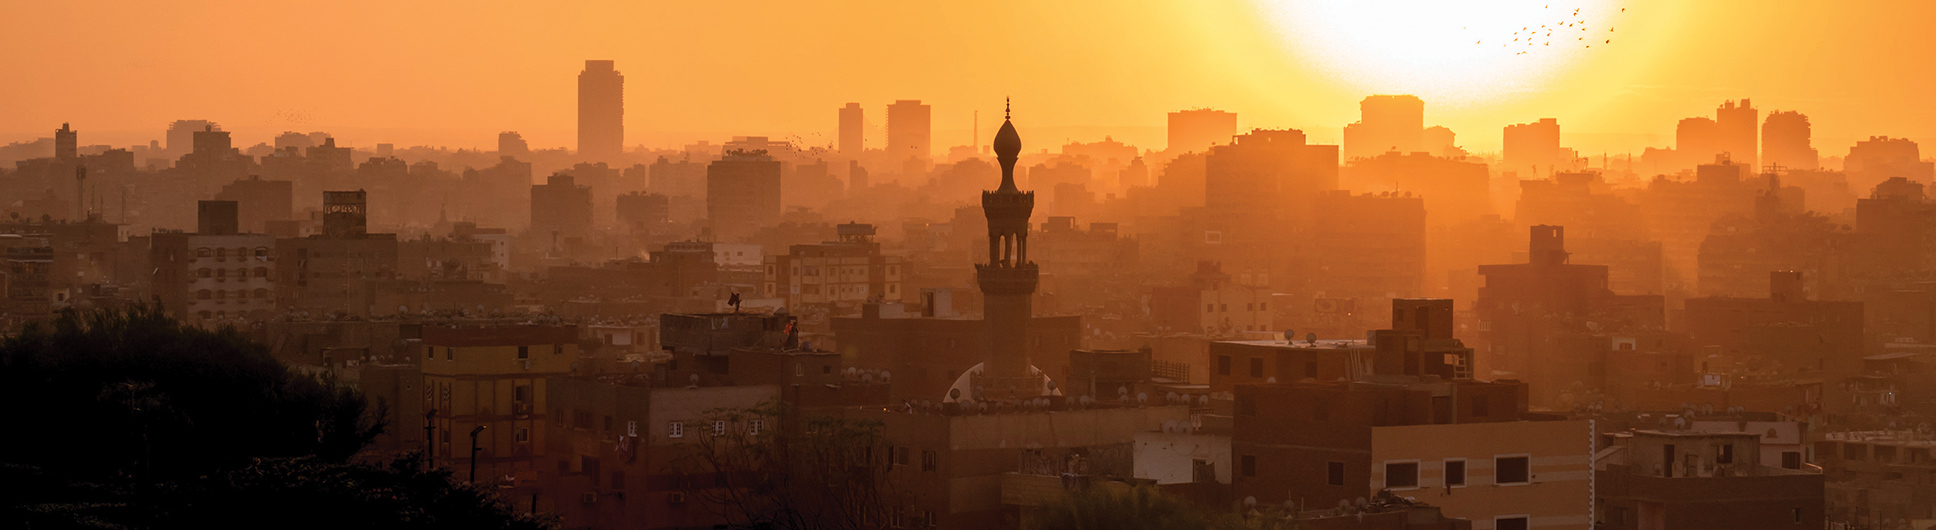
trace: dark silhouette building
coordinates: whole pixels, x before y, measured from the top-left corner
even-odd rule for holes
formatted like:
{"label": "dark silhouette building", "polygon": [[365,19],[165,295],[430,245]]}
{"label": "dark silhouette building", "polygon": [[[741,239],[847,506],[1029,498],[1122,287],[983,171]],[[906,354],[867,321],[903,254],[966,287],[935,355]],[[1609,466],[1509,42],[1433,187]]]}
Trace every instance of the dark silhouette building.
{"label": "dark silhouette building", "polygon": [[1229,143],[1237,131],[1236,113],[1209,109],[1194,109],[1168,113],[1167,130],[1167,150],[1175,154],[1207,151],[1211,146]]}
{"label": "dark silhouette building", "polygon": [[891,163],[898,165],[903,164],[912,159],[921,160],[924,164],[932,155],[931,128],[931,107],[922,103],[918,100],[898,100],[887,107],[887,143],[884,149]]}
{"label": "dark silhouette building", "polygon": [[782,162],[775,160],[763,150],[733,150],[725,153],[723,157],[707,166],[705,179],[707,214],[714,241],[737,242],[758,233],[762,228],[778,224],[782,210]]}
{"label": "dark silhouette building", "polygon": [[546,184],[532,185],[530,189],[531,232],[548,240],[555,235],[562,238],[571,237],[583,237],[589,234],[592,223],[592,189],[588,186],[578,185],[574,176],[563,174],[548,176]]}
{"label": "dark silhouette building", "polygon": [[614,69],[614,60],[586,60],[585,68],[578,76],[578,125],[579,155],[582,159],[594,161],[611,161],[622,153],[624,137],[623,122],[623,94],[624,76]]}
{"label": "dark silhouette building", "polygon": [[859,103],[850,103],[839,110],[838,135],[838,149],[841,154],[849,156],[857,156],[864,151],[864,113]]}
{"label": "dark silhouette building", "polygon": [[1417,97],[1410,95],[1372,95],[1361,101],[1361,120],[1346,126],[1343,131],[1343,157],[1347,160],[1376,156],[1389,152],[1410,153],[1422,150],[1423,118],[1424,102]]}
{"label": "dark silhouette building", "polygon": [[1779,165],[1784,168],[1812,170],[1819,167],[1819,153],[1811,144],[1811,125],[1808,116],[1794,111],[1775,111],[1767,116],[1762,127],[1762,161],[1771,166]]}

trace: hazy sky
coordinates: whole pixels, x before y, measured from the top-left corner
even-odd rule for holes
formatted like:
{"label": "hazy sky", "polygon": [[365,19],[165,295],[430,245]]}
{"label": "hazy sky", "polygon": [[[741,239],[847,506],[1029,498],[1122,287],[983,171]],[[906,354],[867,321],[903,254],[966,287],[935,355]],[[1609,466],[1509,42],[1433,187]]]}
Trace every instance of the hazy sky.
{"label": "hazy sky", "polygon": [[[736,135],[796,136],[810,144],[830,143],[839,105],[860,101],[876,124],[894,99],[921,99],[933,105],[937,147],[969,143],[970,113],[980,109],[985,142],[999,120],[1001,99],[1012,95],[1021,124],[1039,131],[1029,149],[1110,134],[1145,147],[1161,148],[1164,112],[1201,106],[1236,111],[1242,127],[1296,127],[1333,142],[1367,94],[1417,92],[1427,97],[1427,123],[1448,125],[1469,150],[1496,151],[1502,126],[1554,116],[1583,153],[1669,145],[1677,118],[1710,114],[1723,99],[1750,97],[1762,111],[1797,109],[1811,115],[1823,155],[1841,155],[1856,137],[1894,135],[1935,142],[1936,2],[1756,0],[1605,0],[1458,2],[1415,0],[706,1],[702,2],[408,2],[341,0],[325,2],[40,2],[0,1],[0,47],[0,143],[45,137],[64,120],[83,132],[83,144],[127,144],[159,139],[168,120],[216,120],[247,146],[285,130],[333,132],[346,143],[491,147],[500,130],[519,130],[537,147],[575,146],[575,77],[585,59],[614,59],[627,78],[627,144],[659,146]],[[1513,20],[1543,20],[1568,7],[1581,9],[1589,33],[1614,39],[1590,49],[1542,46],[1525,55],[1488,47]]]}

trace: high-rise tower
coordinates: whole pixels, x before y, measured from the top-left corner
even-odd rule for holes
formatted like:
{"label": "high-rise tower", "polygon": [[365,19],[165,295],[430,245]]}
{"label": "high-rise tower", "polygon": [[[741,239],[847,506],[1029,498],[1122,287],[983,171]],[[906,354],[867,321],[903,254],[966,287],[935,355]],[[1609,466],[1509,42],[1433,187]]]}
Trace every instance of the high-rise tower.
{"label": "high-rise tower", "polygon": [[982,202],[988,226],[989,261],[976,266],[978,284],[984,295],[985,343],[987,348],[982,372],[972,383],[987,398],[1001,399],[1032,398],[1046,395],[1046,378],[1032,368],[1028,351],[1028,330],[1032,314],[1032,298],[1039,281],[1039,267],[1028,259],[1027,237],[1034,201],[1034,193],[1019,190],[1014,179],[1014,169],[1021,147],[1019,136],[1007,117],[992,143],[1002,170],[1003,179],[998,189],[983,192]]}
{"label": "high-rise tower", "polygon": [[623,76],[615,70],[613,60],[587,60],[584,69],[578,77],[578,148],[580,157],[587,161],[600,161],[613,162],[622,153],[623,135]]}
{"label": "high-rise tower", "polygon": [[860,155],[864,149],[864,133],[863,110],[858,103],[849,103],[839,110],[838,139],[838,152],[851,157]]}
{"label": "high-rise tower", "polygon": [[887,143],[885,150],[894,164],[899,165],[913,158],[925,161],[932,157],[931,138],[931,106],[922,103],[918,100],[898,100],[887,107]]}

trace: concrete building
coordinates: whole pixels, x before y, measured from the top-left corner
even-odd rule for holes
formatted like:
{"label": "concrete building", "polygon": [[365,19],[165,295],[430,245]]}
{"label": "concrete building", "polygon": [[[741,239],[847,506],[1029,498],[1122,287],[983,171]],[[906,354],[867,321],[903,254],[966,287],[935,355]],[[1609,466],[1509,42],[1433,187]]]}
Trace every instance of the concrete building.
{"label": "concrete building", "polygon": [[1501,170],[1517,172],[1523,177],[1543,177],[1562,171],[1573,170],[1578,157],[1574,150],[1561,147],[1560,138],[1560,127],[1555,118],[1544,118],[1532,123],[1509,125],[1504,128]]}
{"label": "concrete building", "polygon": [[813,305],[840,306],[854,306],[872,300],[899,300],[902,296],[904,265],[900,256],[882,255],[879,243],[874,241],[875,227],[866,224],[848,223],[837,226],[839,240],[810,245],[793,245],[786,254],[765,256],[763,266],[764,297],[784,299],[788,307],[797,308]]}
{"label": "concrete building", "polygon": [[838,133],[838,151],[843,155],[850,157],[856,157],[863,153],[865,149],[864,138],[865,126],[863,110],[859,103],[850,102],[839,110]]}
{"label": "concrete building", "polygon": [[613,161],[622,154],[624,139],[624,102],[623,98],[624,76],[614,68],[614,60],[587,60],[578,78],[578,153],[581,158],[590,161]]}
{"label": "concrete building", "polygon": [[1485,281],[1474,309],[1478,319],[1480,363],[1475,372],[1481,377],[1512,378],[1530,383],[1532,404],[1541,407],[1563,406],[1561,396],[1597,386],[1606,353],[1611,349],[1614,335],[1665,331],[1664,298],[1656,295],[1618,295],[1609,290],[1607,266],[1572,264],[1565,244],[1564,226],[1532,226],[1527,264],[1481,265],[1478,271]]}
{"label": "concrete building", "polygon": [[1819,153],[1811,144],[1812,129],[1808,116],[1794,111],[1776,111],[1768,114],[1761,128],[1761,149],[1762,161],[1770,167],[1779,166],[1790,169],[1813,170],[1819,168]]}
{"label": "concrete building", "polygon": [[377,305],[379,292],[385,280],[395,279],[397,273],[399,252],[395,234],[372,234],[367,232],[366,195],[361,191],[325,191],[323,233],[301,238],[285,238],[276,240],[274,260],[280,265],[275,269],[276,300],[280,309],[320,316],[336,314],[365,317],[375,314],[388,314],[391,310]]}
{"label": "concrete building", "polygon": [[291,218],[293,207],[293,183],[289,181],[264,180],[257,176],[251,176],[245,180],[239,180],[223,186],[215,198],[219,200],[237,202],[239,207],[239,225],[243,231],[254,233],[267,233],[267,223],[271,221],[283,221]]}
{"label": "concrete building", "polygon": [[244,233],[237,230],[238,205],[232,201],[200,201],[200,225],[195,233],[157,232],[150,237],[150,260],[153,266],[152,291],[170,313],[185,321],[215,323],[233,320],[250,321],[265,319],[277,310],[276,239],[272,236],[259,233]]}
{"label": "concrete building", "polygon": [[1819,371],[1852,374],[1861,371],[1864,336],[1864,303],[1857,301],[1828,301],[1810,300],[1803,288],[1802,274],[1790,270],[1770,273],[1769,295],[1766,299],[1713,297],[1688,299],[1686,323],[1690,346],[1725,357],[1769,361],[1789,370]]}
{"label": "concrete building", "polygon": [[1410,95],[1371,95],[1360,101],[1361,121],[1344,126],[1342,152],[1345,160],[1374,157],[1390,152],[1409,153],[1422,151],[1424,126],[1423,121],[1424,102],[1417,97]]}
{"label": "concrete building", "polygon": [[1313,284],[1322,289],[1323,297],[1355,299],[1375,309],[1387,305],[1391,299],[1416,297],[1424,294],[1426,258],[1426,208],[1422,198],[1350,193],[1342,190],[1321,193],[1316,201],[1310,241]]}
{"label": "concrete building", "polygon": [[543,435],[552,419],[547,405],[549,380],[571,373],[572,364],[579,360],[577,326],[522,326],[496,325],[480,327],[450,326],[424,326],[419,356],[425,390],[423,394],[435,432],[434,462],[465,474],[459,476],[470,481],[468,469],[475,465],[477,481],[513,487],[507,498],[527,498],[536,488],[550,439]]}
{"label": "concrete building", "polygon": [[722,159],[710,163],[706,169],[705,186],[706,216],[710,224],[713,241],[739,242],[753,235],[763,228],[778,224],[782,210],[782,162],[775,160],[763,151],[727,151]]}
{"label": "concrete building", "polygon": [[[916,100],[898,100],[887,106],[886,144],[884,148],[888,161],[897,167],[911,160],[919,160],[924,170],[932,154],[931,107]],[[910,178],[914,175],[903,175]]]}
{"label": "concrete building", "polygon": [[1173,154],[1179,154],[1191,152],[1205,152],[1212,146],[1230,143],[1237,132],[1236,113],[1204,108],[1170,112],[1167,116],[1167,142],[1166,150]]}
{"label": "concrete building", "polygon": [[1594,456],[1596,528],[1618,529],[1685,528],[1821,528],[1825,526],[1824,479],[1822,472],[1780,467],[1764,459],[1759,446],[1761,432],[1669,430],[1636,430],[1602,436],[1606,447]]}
{"label": "concrete building", "polygon": [[592,190],[590,186],[579,185],[573,175],[557,174],[547,178],[546,184],[532,185],[530,191],[531,232],[553,245],[560,245],[563,238],[582,238],[589,235],[592,227]]}
{"label": "concrete building", "polygon": [[1152,324],[1161,330],[1202,333],[1214,336],[1224,336],[1237,332],[1269,332],[1278,330],[1273,321],[1276,310],[1271,307],[1272,293],[1268,287],[1235,281],[1230,274],[1224,273],[1219,262],[1200,262],[1186,285],[1151,288],[1149,307]]}

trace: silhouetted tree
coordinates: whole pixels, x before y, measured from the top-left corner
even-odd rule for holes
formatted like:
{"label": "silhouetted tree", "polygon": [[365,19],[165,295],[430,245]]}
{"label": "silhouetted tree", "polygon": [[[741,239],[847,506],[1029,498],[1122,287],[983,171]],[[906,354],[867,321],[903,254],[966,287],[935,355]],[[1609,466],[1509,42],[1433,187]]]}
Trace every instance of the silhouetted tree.
{"label": "silhouetted tree", "polygon": [[0,396],[16,416],[8,436],[0,436],[0,528],[547,528],[550,521],[516,513],[484,488],[460,485],[443,469],[426,470],[417,456],[382,463],[353,463],[348,461],[385,427],[360,393],[327,379],[298,374],[231,328],[214,331],[183,325],[148,305],[122,310],[64,313],[50,324],[30,327],[0,343]]}
{"label": "silhouetted tree", "polygon": [[1246,518],[1234,513],[1212,511],[1166,495],[1153,485],[1133,486],[1109,484],[1097,484],[1067,492],[1058,499],[1034,510],[1028,527],[1047,530],[1123,529],[1128,530],[1186,530],[1295,529],[1295,524],[1280,517],[1271,517],[1258,514]]}

